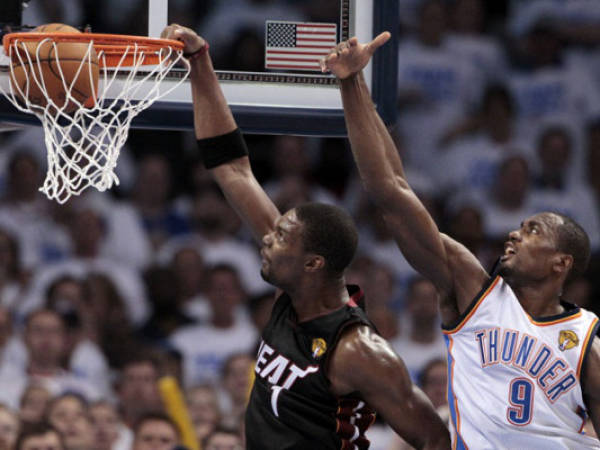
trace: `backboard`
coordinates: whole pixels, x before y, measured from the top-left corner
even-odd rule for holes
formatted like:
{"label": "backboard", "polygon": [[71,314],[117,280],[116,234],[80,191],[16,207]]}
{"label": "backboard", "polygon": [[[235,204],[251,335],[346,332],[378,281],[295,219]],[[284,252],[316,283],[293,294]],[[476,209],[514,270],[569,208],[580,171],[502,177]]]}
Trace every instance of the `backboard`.
{"label": "backboard", "polygon": [[[320,72],[292,69],[265,69],[264,65],[248,70],[247,55],[256,47],[242,47],[248,42],[230,42],[228,47],[221,42],[243,34],[250,30],[258,30],[263,48],[266,43],[266,24],[268,20],[292,23],[335,24],[337,42],[356,35],[363,43],[385,29],[394,32],[398,29],[398,0],[329,0],[325,2],[295,2],[299,5],[309,3],[324,4],[334,12],[317,11],[317,18],[305,15],[305,11],[290,0],[274,0],[258,3],[270,6],[243,11],[244,4],[251,4],[253,0],[232,0],[225,2],[214,2],[212,8],[201,6],[205,11],[177,10],[177,5],[185,2],[169,2],[165,0],[144,0],[141,9],[131,13],[147,19],[147,35],[157,37],[165,25],[172,21],[194,28],[211,42],[211,52],[224,93],[242,130],[247,133],[313,135],[318,136],[341,136],[346,135],[339,89],[334,77]],[[395,103],[397,60],[397,40],[394,39],[379,50],[365,72],[377,108],[386,123],[393,123],[395,116]],[[131,126],[138,128],[181,130],[193,129],[193,120],[190,87],[188,81],[138,116]],[[3,97],[0,101],[0,122],[5,124],[39,124],[36,118],[16,111]],[[131,34],[144,32],[125,24],[110,30],[100,29],[92,23],[92,31]],[[0,55],[0,87],[8,87],[8,60]],[[175,69],[164,83],[174,82],[182,75]],[[28,15],[26,10],[22,19],[25,25],[40,25],[26,23]],[[247,23],[240,23],[237,17],[247,18]],[[42,0],[31,0],[30,8]],[[222,56],[233,51],[233,56],[226,58]],[[192,22],[192,17],[201,17],[197,22]],[[228,10],[218,10],[227,4]]]}

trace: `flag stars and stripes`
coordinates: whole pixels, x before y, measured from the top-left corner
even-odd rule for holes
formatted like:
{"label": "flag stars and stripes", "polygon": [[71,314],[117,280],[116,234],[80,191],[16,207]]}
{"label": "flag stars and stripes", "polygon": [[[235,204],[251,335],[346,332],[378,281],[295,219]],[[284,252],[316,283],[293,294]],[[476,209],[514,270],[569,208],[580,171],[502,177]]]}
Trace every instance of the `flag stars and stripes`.
{"label": "flag stars and stripes", "polygon": [[337,24],[292,22],[267,21],[266,30],[266,44],[265,67],[269,69],[284,69],[299,70],[320,71],[320,61],[337,42]]}
{"label": "flag stars and stripes", "polygon": [[274,23],[268,23],[267,36],[267,47],[296,47],[296,24]]}

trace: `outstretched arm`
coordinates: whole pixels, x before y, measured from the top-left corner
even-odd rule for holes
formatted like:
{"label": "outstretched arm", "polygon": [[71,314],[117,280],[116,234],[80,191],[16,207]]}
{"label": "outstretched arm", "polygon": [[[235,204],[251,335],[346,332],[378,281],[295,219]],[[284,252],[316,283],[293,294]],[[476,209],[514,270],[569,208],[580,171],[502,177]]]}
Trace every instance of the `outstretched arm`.
{"label": "outstretched arm", "polygon": [[442,318],[445,323],[451,323],[465,310],[486,280],[488,276],[475,257],[462,245],[440,233],[433,219],[407,182],[402,163],[394,143],[385,125],[379,116],[371,99],[370,93],[362,74],[362,69],[369,61],[374,52],[391,37],[386,31],[367,44],[360,44],[355,37],[340,44],[322,62],[323,70],[331,70],[339,79],[346,122],[353,155],[365,188],[373,197],[383,212],[389,228],[404,255],[412,266],[435,284],[442,298]]}
{"label": "outstretched arm", "polygon": [[411,382],[410,377],[402,360],[394,352],[386,341],[364,325],[349,330],[339,341],[330,360],[328,374],[334,394],[341,396],[354,392],[359,392],[363,400],[376,410],[399,435],[417,449],[450,449],[450,442],[448,430],[423,392]]}
{"label": "outstretched arm", "polygon": [[[230,160],[211,169],[211,173],[231,205],[251,229],[256,240],[260,243],[263,236],[272,230],[274,224],[280,213],[253,176],[248,157],[242,156]],[[237,126],[217,79],[208,51],[200,51],[199,55],[191,59],[191,80],[196,138],[200,141],[233,133]],[[178,25],[171,25],[162,32],[162,37],[182,41],[185,45],[185,53],[192,54],[206,47],[206,42],[192,30]]]}

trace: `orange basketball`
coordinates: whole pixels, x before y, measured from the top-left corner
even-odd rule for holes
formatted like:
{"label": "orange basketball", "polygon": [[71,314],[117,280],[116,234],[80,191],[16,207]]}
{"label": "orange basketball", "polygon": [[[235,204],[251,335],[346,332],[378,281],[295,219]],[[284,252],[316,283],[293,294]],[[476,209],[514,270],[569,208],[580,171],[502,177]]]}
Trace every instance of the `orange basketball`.
{"label": "orange basketball", "polygon": [[[47,103],[47,98],[36,82],[35,78],[46,88],[47,96],[59,107],[63,107],[67,99],[63,78],[68,88],[72,85],[70,92],[74,99],[83,104],[89,103],[98,87],[99,67],[96,52],[92,49],[90,59],[85,58],[89,43],[56,42],[48,41],[41,44],[34,42],[28,42],[24,44],[19,44],[18,56],[13,53],[11,63],[12,67],[11,80],[15,92],[20,96],[18,87],[28,98],[30,102],[43,108]],[[39,26],[33,32],[81,33],[80,31],[67,25],[56,23]],[[80,106],[75,101],[69,101],[65,108],[65,112],[72,112]],[[29,92],[26,91],[29,79]],[[32,63],[27,58],[28,53]]]}

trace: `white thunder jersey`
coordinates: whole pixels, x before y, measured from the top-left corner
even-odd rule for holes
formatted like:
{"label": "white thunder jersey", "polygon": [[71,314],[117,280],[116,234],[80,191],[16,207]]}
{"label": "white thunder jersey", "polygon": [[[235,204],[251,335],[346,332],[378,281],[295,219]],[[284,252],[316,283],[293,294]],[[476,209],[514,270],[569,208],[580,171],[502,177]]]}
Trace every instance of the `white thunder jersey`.
{"label": "white thunder jersey", "polygon": [[564,313],[557,316],[536,320],[525,312],[511,288],[501,277],[497,276],[462,316],[462,320],[455,328],[444,331],[448,350],[448,397],[451,416],[451,430],[454,449],[503,449],[526,450],[583,449],[600,448],[599,441],[581,433],[586,416],[580,379],[585,358],[599,325],[598,318],[592,313],[573,306]]}

